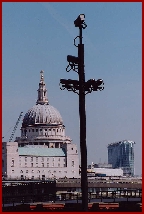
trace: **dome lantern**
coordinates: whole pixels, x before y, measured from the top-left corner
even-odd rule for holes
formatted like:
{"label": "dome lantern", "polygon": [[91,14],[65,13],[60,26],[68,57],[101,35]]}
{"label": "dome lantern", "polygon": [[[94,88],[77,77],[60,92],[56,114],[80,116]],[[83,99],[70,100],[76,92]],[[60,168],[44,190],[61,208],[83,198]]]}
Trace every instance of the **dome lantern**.
{"label": "dome lantern", "polygon": [[44,74],[43,76],[44,71],[42,70],[41,69],[40,76],[39,89],[37,90],[38,92],[38,98],[36,104],[42,104],[40,105],[49,104],[47,96],[47,92],[46,85],[44,81]]}

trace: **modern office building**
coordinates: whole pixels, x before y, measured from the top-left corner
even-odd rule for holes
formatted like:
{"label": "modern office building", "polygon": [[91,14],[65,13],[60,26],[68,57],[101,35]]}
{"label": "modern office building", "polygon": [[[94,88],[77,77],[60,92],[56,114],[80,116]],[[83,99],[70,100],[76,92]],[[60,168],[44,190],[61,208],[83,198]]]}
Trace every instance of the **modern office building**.
{"label": "modern office building", "polygon": [[123,170],[123,174],[126,176],[134,176],[134,146],[135,142],[133,141],[128,140],[125,140],[117,142],[109,144],[108,145],[108,164],[112,164],[112,168],[122,168]]}
{"label": "modern office building", "polygon": [[33,107],[28,110],[23,119],[21,130],[21,137],[16,137],[16,140],[13,142],[3,142],[2,151],[2,170],[3,176],[9,179],[37,179],[60,178],[66,177],[69,178],[79,178],[79,159],[77,146],[73,144],[71,139],[65,135],[65,127],[61,116],[58,110],[49,104],[46,87],[43,74],[43,70],[40,73],[40,79],[38,91],[38,98],[36,103]]}

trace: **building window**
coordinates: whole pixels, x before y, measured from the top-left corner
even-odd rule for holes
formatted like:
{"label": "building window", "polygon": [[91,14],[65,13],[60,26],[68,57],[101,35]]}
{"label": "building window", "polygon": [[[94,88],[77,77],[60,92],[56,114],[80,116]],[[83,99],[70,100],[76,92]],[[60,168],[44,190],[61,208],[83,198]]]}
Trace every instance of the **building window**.
{"label": "building window", "polygon": [[31,167],[33,167],[33,163],[31,163]]}
{"label": "building window", "polygon": [[30,133],[30,128],[29,131]]}
{"label": "building window", "polygon": [[42,131],[42,129],[39,130]]}
{"label": "building window", "polygon": [[73,150],[73,147],[70,149]]}
{"label": "building window", "polygon": [[32,170],[32,173],[34,173],[34,170]]}
{"label": "building window", "polygon": [[51,131],[51,129],[48,130]]}
{"label": "building window", "polygon": [[12,170],[12,173],[14,173],[14,170]]}
{"label": "building window", "polygon": [[47,129],[44,130],[47,131]]}
{"label": "building window", "polygon": [[43,156],[41,161],[44,162],[44,158]]}
{"label": "building window", "polygon": [[53,160],[54,162],[54,157]]}
{"label": "building window", "polygon": [[38,129],[36,129],[36,132],[38,132]]}
{"label": "building window", "polygon": [[42,167],[44,167],[44,163],[42,163]]}
{"label": "building window", "polygon": [[22,169],[20,172],[21,173],[23,173]]}
{"label": "building window", "polygon": [[49,160],[49,158],[47,158],[47,163]]}
{"label": "building window", "polygon": [[60,163],[58,163],[58,167],[60,167]]}
{"label": "building window", "polygon": [[38,167],[38,163],[36,163],[36,167]]}
{"label": "building window", "polygon": [[77,149],[76,152],[77,154]]}
{"label": "building window", "polygon": [[11,167],[14,167],[14,159],[12,159],[12,163]]}
{"label": "building window", "polygon": [[34,129],[32,129],[32,132],[34,132]]}
{"label": "building window", "polygon": [[31,157],[31,163],[33,161],[33,157]]}
{"label": "building window", "polygon": [[27,162],[27,157],[25,157],[25,161]]}
{"label": "building window", "polygon": [[28,173],[28,170],[26,170],[26,173]]}
{"label": "building window", "polygon": [[74,167],[74,161],[72,161],[72,167]]}
{"label": "building window", "polygon": [[54,167],[54,162],[53,165]]}
{"label": "building window", "polygon": [[49,167],[49,163],[47,163],[47,167]]}
{"label": "building window", "polygon": [[27,162],[25,162],[25,167],[27,167]]}
{"label": "building window", "polygon": [[2,167],[4,167],[4,160],[2,160]]}
{"label": "building window", "polygon": [[60,158],[57,160],[60,161]]}
{"label": "building window", "polygon": [[38,157],[36,157],[36,162],[38,162]]}

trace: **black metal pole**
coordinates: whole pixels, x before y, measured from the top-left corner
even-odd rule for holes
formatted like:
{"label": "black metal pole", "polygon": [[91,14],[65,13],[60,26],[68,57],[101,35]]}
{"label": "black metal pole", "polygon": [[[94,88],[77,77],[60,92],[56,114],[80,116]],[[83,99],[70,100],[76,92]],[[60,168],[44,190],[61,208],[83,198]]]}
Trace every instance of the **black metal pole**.
{"label": "black metal pole", "polygon": [[85,102],[85,81],[84,62],[84,44],[82,44],[82,27],[79,27],[79,33],[80,31],[79,39],[80,37],[80,42],[78,46],[78,53],[79,63],[78,67],[79,81],[79,106],[80,124],[80,141],[81,159],[81,181],[82,199],[82,211],[88,211],[88,191],[87,172],[87,156],[86,137],[86,121]]}
{"label": "black metal pole", "polygon": [[[88,211],[88,190],[87,169],[87,157],[86,136],[86,121],[85,100],[85,91],[87,95],[89,93],[93,91],[103,90],[105,88],[100,85],[104,84],[102,79],[98,79],[96,82],[95,79],[91,79],[86,82],[85,82],[84,61],[84,44],[82,44],[82,29],[85,29],[87,26],[85,22],[84,21],[85,16],[84,14],[80,14],[76,20],[74,21],[75,27],[79,27],[79,36],[78,53],[78,57],[73,56],[69,55],[67,56],[67,60],[69,64],[66,69],[68,73],[71,69],[77,72],[77,66],[78,64],[78,69],[79,81],[75,80],[67,79],[69,80],[61,79],[60,82],[62,85],[61,90],[64,90],[65,88],[69,91],[73,91],[75,93],[79,94],[79,106],[80,126],[80,140],[81,160],[81,181],[82,201],[82,205],[83,211]],[[74,44],[77,48],[77,46],[75,43],[77,36],[74,40]]]}

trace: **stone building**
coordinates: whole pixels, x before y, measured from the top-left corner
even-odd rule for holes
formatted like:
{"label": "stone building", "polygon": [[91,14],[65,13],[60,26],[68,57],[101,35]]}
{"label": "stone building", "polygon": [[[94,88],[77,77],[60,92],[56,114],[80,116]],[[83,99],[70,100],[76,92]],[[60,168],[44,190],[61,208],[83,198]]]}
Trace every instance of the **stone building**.
{"label": "stone building", "polygon": [[38,91],[38,98],[36,104],[31,108],[27,112],[24,117],[21,128],[21,137],[16,137],[15,142],[3,142],[2,151],[2,170],[3,176],[7,177],[7,179],[37,179],[60,178],[66,177],[69,178],[79,178],[79,159],[77,146],[73,144],[71,139],[65,135],[65,127],[61,116],[58,110],[49,104],[47,95],[47,91],[44,79],[43,70],[40,73],[40,79]]}

